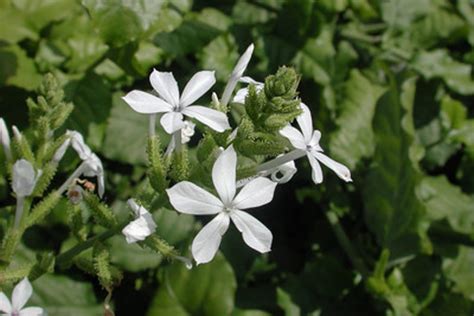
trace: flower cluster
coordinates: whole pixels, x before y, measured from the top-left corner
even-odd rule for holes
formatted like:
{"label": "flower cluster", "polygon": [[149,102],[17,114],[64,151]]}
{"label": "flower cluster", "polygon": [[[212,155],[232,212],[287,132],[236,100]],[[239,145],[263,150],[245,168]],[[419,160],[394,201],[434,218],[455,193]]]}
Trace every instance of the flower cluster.
{"label": "flower cluster", "polygon": [[[214,137],[214,141],[222,144],[225,149],[221,149],[212,166],[211,178],[216,195],[190,181],[180,181],[166,191],[171,204],[178,212],[195,215],[216,215],[194,238],[191,249],[195,261],[199,264],[210,262],[217,252],[223,235],[232,221],[241,233],[245,243],[250,247],[261,253],[270,251],[272,243],[272,232],[253,216],[243,210],[260,206],[271,202],[277,184],[288,182],[296,172],[294,160],[306,156],[312,168],[312,179],[316,185],[324,181],[320,163],[330,168],[342,179],[347,182],[352,181],[349,169],[325,155],[319,143],[322,134],[313,128],[312,117],[309,108],[296,97],[296,77],[290,73],[289,77],[268,78],[264,83],[243,76],[254,49],[253,43],[247,49],[236,64],[219,102],[214,92],[212,99],[214,108],[207,108],[193,103],[206,93],[215,84],[214,71],[200,71],[191,78],[180,96],[177,82],[172,74],[155,70],[150,74],[150,83],[153,88],[151,93],[134,90],[122,98],[136,112],[150,115],[150,138],[155,136],[155,114],[162,114],[160,122],[165,132],[173,136],[167,151],[167,156],[182,144],[185,144],[194,133],[194,124],[190,121],[185,121],[184,116],[198,121],[211,129],[214,136],[232,128],[226,115],[229,101],[233,100],[230,106],[243,106],[249,117],[246,124],[245,116],[232,133],[227,133],[224,141],[218,136]],[[288,153],[282,152],[273,159],[255,167],[252,174],[238,179],[238,150],[232,144],[251,144],[247,148],[252,148],[251,142],[260,142],[261,147],[284,143],[284,139],[291,149]],[[135,219],[123,231],[128,243],[143,240],[155,231],[156,226],[149,212],[132,200],[129,204],[135,214]],[[232,94],[239,81],[249,85],[237,91],[232,99]],[[290,125],[295,116],[301,131]],[[278,117],[272,111],[280,112]],[[249,156],[247,151],[241,154]]]}

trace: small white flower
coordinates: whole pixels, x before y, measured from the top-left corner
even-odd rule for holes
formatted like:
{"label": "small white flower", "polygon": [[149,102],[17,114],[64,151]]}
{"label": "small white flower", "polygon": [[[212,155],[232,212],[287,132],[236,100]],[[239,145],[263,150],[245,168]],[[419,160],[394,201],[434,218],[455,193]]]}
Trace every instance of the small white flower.
{"label": "small white flower", "polygon": [[[234,97],[232,101],[234,103],[239,103],[244,104],[249,91],[248,86],[247,87],[239,89]],[[264,87],[264,83],[256,81],[250,77],[242,77],[239,81],[243,83],[252,84],[255,86],[257,92],[261,91]]]}
{"label": "small white flower", "polygon": [[270,251],[272,242],[272,232],[254,217],[241,210],[260,206],[268,203],[272,200],[276,184],[268,179],[260,177],[252,180],[247,184],[236,195],[236,176],[237,156],[235,150],[231,146],[220,154],[213,167],[212,174],[212,179],[219,198],[190,182],[184,181],[175,185],[167,191],[171,203],[175,209],[182,213],[198,215],[211,215],[216,214],[215,218],[202,228],[195,238],[192,244],[192,254],[198,264],[206,263],[212,260],[218,249],[223,235],[227,230],[231,219],[241,233],[246,244],[252,248],[262,253]]}
{"label": "small white flower", "polygon": [[250,61],[254,48],[254,44],[251,44],[242,55],[239,59],[230,76],[223,93],[221,102],[223,105],[227,105],[230,99],[231,95],[234,90],[236,85],[241,79]]}
{"label": "small white flower", "polygon": [[280,130],[280,134],[288,139],[294,148],[298,149],[306,153],[312,168],[312,179],[317,185],[323,181],[323,174],[319,162],[325,165],[331,169],[342,179],[347,182],[352,182],[350,170],[342,164],[333,160],[322,153],[323,149],[320,147],[319,142],[321,135],[320,131],[313,129],[311,113],[309,109],[305,104],[301,103],[300,105],[303,111],[303,112],[297,119],[298,124],[302,132],[289,125]]}
{"label": "small white flower", "polygon": [[125,236],[127,243],[133,243],[144,240],[149,236],[154,233],[157,227],[151,215],[143,206],[139,206],[133,199],[129,199],[128,202],[129,207],[133,210],[136,219],[129,223],[122,231]]}
{"label": "small white flower", "polygon": [[12,188],[18,198],[26,197],[31,195],[33,191],[37,181],[41,174],[41,169],[37,173],[31,163],[23,159],[19,159],[21,160],[16,161],[13,167],[12,184]]}
{"label": "small white flower", "polygon": [[183,116],[194,118],[213,129],[220,132],[230,128],[226,114],[222,112],[199,105],[191,105],[213,86],[215,82],[215,76],[213,71],[201,71],[195,74],[186,85],[180,97],[178,85],[172,73],[164,72],[160,72],[154,69],[150,76],[150,82],[159,97],[153,95],[139,90],[134,90],[128,93],[123,99],[133,110],[139,113],[146,114],[164,113],[160,121],[161,124],[167,133],[171,134],[185,127]]}
{"label": "small white flower", "polygon": [[2,145],[7,160],[11,160],[12,158],[11,153],[10,140],[10,136],[6,125],[3,119],[1,117],[0,119],[0,141]]}
{"label": "small white flower", "polygon": [[181,130],[181,143],[184,144],[189,142],[191,138],[195,133],[195,124],[190,121],[186,120],[184,122],[184,126]]}
{"label": "small white flower", "polygon": [[85,144],[83,137],[79,132],[75,131],[67,131],[67,135],[70,137],[70,141],[72,146],[77,153],[84,164],[82,171],[82,174],[87,177],[96,177],[98,185],[98,195],[102,198],[105,190],[104,175],[104,171],[103,166],[101,161],[96,154],[94,154],[87,144]]}
{"label": "small white flower", "polygon": [[25,278],[16,285],[13,291],[12,296],[12,301],[10,301],[3,292],[0,292],[0,311],[5,313],[1,315],[12,316],[40,316],[45,315],[44,310],[39,307],[29,307],[23,308],[26,303],[31,296],[33,291],[32,287],[30,283],[27,278]]}

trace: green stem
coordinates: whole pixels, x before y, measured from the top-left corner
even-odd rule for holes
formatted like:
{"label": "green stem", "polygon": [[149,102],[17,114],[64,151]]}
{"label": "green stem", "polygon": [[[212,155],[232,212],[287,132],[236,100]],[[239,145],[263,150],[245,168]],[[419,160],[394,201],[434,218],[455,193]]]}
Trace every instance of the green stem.
{"label": "green stem", "polygon": [[337,215],[332,211],[327,211],[329,212],[324,212],[334,232],[339,243],[345,252],[352,264],[357,269],[364,279],[369,276],[369,271],[361,257],[358,254],[344,230],[338,219]]}
{"label": "green stem", "polygon": [[112,237],[123,229],[131,221],[127,220],[128,221],[123,222],[108,230],[98,235],[84,241],[80,243],[63,253],[57,256],[56,261],[56,265],[61,268],[66,266],[71,262],[73,258],[81,253],[86,250],[92,247],[95,243],[104,241]]}

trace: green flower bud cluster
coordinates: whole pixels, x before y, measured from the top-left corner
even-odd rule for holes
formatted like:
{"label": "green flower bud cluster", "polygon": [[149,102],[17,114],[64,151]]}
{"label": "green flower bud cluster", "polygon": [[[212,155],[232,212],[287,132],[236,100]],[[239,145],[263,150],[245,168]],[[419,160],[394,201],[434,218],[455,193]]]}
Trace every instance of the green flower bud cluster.
{"label": "green flower bud cluster", "polygon": [[237,149],[243,154],[250,157],[257,155],[275,156],[285,151],[286,142],[277,132],[294,120],[302,112],[299,106],[300,101],[297,97],[297,88],[300,80],[294,69],[286,67],[281,67],[275,75],[268,76],[265,81],[264,87],[260,91],[253,83],[249,87],[249,92],[245,100],[245,113],[240,123],[238,133],[234,143]]}

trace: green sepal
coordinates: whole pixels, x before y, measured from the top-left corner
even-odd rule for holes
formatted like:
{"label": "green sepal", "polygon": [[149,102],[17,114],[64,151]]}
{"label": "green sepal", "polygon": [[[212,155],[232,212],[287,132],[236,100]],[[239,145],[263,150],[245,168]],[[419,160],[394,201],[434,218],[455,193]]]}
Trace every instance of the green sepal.
{"label": "green sepal", "polygon": [[85,203],[91,212],[94,219],[98,224],[107,228],[112,228],[117,224],[117,220],[115,215],[112,211],[107,205],[100,201],[98,197],[94,194],[89,193],[84,191],[83,195],[83,199]]}
{"label": "green sepal", "polygon": [[168,167],[166,161],[162,156],[161,151],[160,140],[157,135],[149,138],[148,141],[147,150],[149,167],[148,168],[148,175],[149,181],[154,190],[160,193],[164,191],[168,186],[169,182],[166,177]]}
{"label": "green sepal", "polygon": [[36,205],[28,215],[26,223],[26,227],[29,227],[39,222],[45,218],[56,206],[59,202],[61,198],[61,194],[57,191],[53,191],[46,197],[40,202],[36,204]]}
{"label": "green sepal", "polygon": [[159,253],[165,257],[170,259],[176,257],[178,254],[174,248],[174,247],[170,245],[164,240],[156,234],[152,234],[143,241],[139,242],[140,246],[145,246]]}
{"label": "green sepal", "polygon": [[56,163],[48,163],[43,167],[41,176],[38,179],[33,192],[33,196],[37,197],[41,197],[49,186],[51,182],[57,171],[57,167],[58,167]]}
{"label": "green sepal", "polygon": [[85,223],[80,204],[76,204],[78,205],[73,205],[68,214],[68,218],[67,222],[72,232],[76,238],[80,241],[84,241],[87,239],[89,232],[89,228]]}
{"label": "green sepal", "polygon": [[119,284],[122,278],[121,272],[110,264],[110,253],[102,243],[98,243],[94,245],[93,252],[93,264],[94,270],[99,279],[102,286],[109,291],[111,291],[113,287]]}
{"label": "green sepal", "polygon": [[30,145],[28,141],[24,135],[22,135],[19,140],[17,137],[13,137],[12,148],[13,154],[16,160],[23,159],[27,160],[28,161],[33,164],[35,164],[35,159]]}
{"label": "green sepal", "polygon": [[180,150],[176,151],[172,154],[172,158],[171,169],[169,173],[170,177],[175,181],[178,182],[186,180],[189,178],[190,169],[189,162],[188,151],[186,146],[182,146]]}
{"label": "green sepal", "polygon": [[3,289],[2,287],[9,284],[13,284],[16,283],[25,277],[29,275],[32,265],[30,264],[25,264],[20,266],[12,269],[5,269],[0,271],[0,291],[4,290]]}

